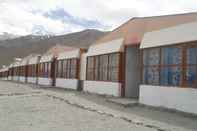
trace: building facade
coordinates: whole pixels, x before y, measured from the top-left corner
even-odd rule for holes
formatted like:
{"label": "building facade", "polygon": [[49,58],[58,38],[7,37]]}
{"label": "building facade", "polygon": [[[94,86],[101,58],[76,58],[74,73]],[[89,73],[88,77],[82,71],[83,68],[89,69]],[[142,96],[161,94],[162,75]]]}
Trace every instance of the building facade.
{"label": "building facade", "polygon": [[140,103],[148,105],[161,107],[170,108],[192,113],[197,113],[197,78],[197,30],[194,28],[197,26],[197,22],[193,22],[172,27],[152,32],[146,33],[142,42],[141,47],[143,54],[143,62],[142,66],[143,78],[142,84],[140,86]]}

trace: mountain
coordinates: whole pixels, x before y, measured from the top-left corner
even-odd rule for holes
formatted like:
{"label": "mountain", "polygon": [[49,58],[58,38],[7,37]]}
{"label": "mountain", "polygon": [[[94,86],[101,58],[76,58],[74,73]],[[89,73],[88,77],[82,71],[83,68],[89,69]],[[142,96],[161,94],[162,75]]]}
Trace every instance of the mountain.
{"label": "mountain", "polygon": [[19,37],[17,35],[6,33],[8,32],[2,32],[4,33],[0,34],[0,42],[2,40],[6,40],[15,38]]}
{"label": "mountain", "polygon": [[69,34],[65,35],[55,36],[44,35],[46,36],[31,35],[20,37],[12,39],[8,39],[6,40],[0,41],[0,66],[10,64],[13,60],[15,57],[21,58],[33,53],[37,53],[42,54],[46,52],[47,50],[56,45],[60,45],[71,46],[76,47],[87,48],[97,40],[107,34],[109,32],[104,32],[96,30],[84,30],[84,31]]}

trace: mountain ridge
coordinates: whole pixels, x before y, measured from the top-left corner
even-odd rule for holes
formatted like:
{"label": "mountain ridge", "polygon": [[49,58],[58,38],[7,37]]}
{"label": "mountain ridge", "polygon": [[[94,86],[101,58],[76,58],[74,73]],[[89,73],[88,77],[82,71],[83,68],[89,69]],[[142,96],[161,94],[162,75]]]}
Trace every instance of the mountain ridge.
{"label": "mountain ridge", "polygon": [[75,47],[86,48],[86,49],[97,40],[107,34],[109,32],[104,32],[97,30],[89,29],[79,32],[77,32],[64,35],[55,36],[51,36],[47,35],[43,36],[30,35],[18,37],[13,39],[9,39],[1,41],[0,42],[0,66],[4,65],[4,64],[8,65],[9,64],[13,61],[15,57],[17,57],[21,58],[33,53],[43,54],[44,53],[51,48],[56,45],[60,45],[71,46]]}

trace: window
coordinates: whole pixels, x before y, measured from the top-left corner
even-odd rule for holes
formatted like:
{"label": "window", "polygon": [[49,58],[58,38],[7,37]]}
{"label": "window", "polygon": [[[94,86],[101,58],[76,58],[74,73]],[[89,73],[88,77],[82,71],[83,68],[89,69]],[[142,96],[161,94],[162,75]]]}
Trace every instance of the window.
{"label": "window", "polygon": [[119,71],[120,57],[120,53],[115,53],[111,54],[107,54],[103,55],[95,56],[88,57],[87,66],[87,80],[107,81],[114,81],[114,82],[119,80]]}
{"label": "window", "polygon": [[[40,77],[44,77],[49,78],[51,73],[51,63],[50,62],[46,62],[44,63],[40,63],[39,66],[39,75]],[[35,75],[36,73],[36,65],[35,67]]]}
{"label": "window", "polygon": [[162,64],[161,69],[161,84],[164,85],[179,86],[181,85],[182,73],[181,65],[182,65],[182,51],[180,47],[169,47],[167,48],[162,48],[162,52],[161,63]]}
{"label": "window", "polygon": [[62,70],[63,74],[63,78],[66,78],[66,74],[67,64],[67,60],[63,60],[63,72]]}
{"label": "window", "polygon": [[78,59],[74,58],[75,59],[68,59],[60,60],[56,63],[58,63],[57,66],[57,77],[62,78],[67,78],[69,79],[74,78],[72,79],[76,78],[77,78],[77,71],[78,63]]}
{"label": "window", "polygon": [[37,71],[37,65],[35,64],[33,65],[32,66],[32,76],[35,77],[36,77]]}
{"label": "window", "polygon": [[197,87],[197,46],[195,45],[190,44],[186,43],[188,44],[184,44],[177,46],[173,46],[157,48],[148,49],[144,49],[143,54],[143,83],[148,84],[154,85],[175,86],[184,86]]}
{"label": "window", "polygon": [[77,76],[77,61],[78,60],[74,59],[69,60],[71,61],[71,63],[70,67],[71,65],[70,70],[70,77],[68,78],[76,78]]}
{"label": "window", "polygon": [[70,69],[71,63],[70,65],[70,60],[67,60],[66,73],[66,78],[69,78],[70,74]]}
{"label": "window", "polygon": [[[29,65],[28,68],[28,76],[32,77],[36,77],[37,75],[37,65],[35,64],[31,65]],[[40,68],[39,71],[41,71],[42,66],[40,64]]]}
{"label": "window", "polygon": [[118,74],[119,70],[119,62],[120,54],[112,54],[110,55],[109,56],[109,68],[108,66],[109,72],[109,80],[116,81],[117,81],[119,76],[118,77],[119,73]]}
{"label": "window", "polygon": [[108,80],[108,64],[109,66],[108,61],[108,55],[102,55],[98,58],[100,58],[98,63],[100,63],[98,65],[96,64],[99,70],[98,69],[99,73],[99,80],[106,81]]}
{"label": "window", "polygon": [[[94,70],[95,72],[94,65],[94,57],[88,57],[87,66],[87,79],[90,80],[94,80],[94,73],[95,75]],[[98,71],[98,68],[97,69]]]}
{"label": "window", "polygon": [[187,62],[186,73],[186,77],[187,85],[191,87],[196,87],[197,83],[197,47],[191,47],[187,48]]}
{"label": "window", "polygon": [[62,68],[62,61],[58,61],[57,64],[57,69],[56,74],[57,72],[57,77],[61,77],[62,75],[61,76]]}
{"label": "window", "polygon": [[100,62],[99,64],[100,60],[100,57],[98,56],[97,56],[93,58],[92,56],[94,64],[93,63],[93,68],[92,72],[93,71],[94,78],[95,80],[99,80],[102,79],[98,77],[101,75],[98,75],[102,73],[98,71],[102,70],[98,67],[100,67]]}
{"label": "window", "polygon": [[154,48],[156,49],[151,49],[145,50],[143,55],[144,59],[144,83],[151,84],[153,84],[158,85],[159,83],[159,65],[160,59],[159,61],[160,57],[159,55],[160,53],[160,49]]}

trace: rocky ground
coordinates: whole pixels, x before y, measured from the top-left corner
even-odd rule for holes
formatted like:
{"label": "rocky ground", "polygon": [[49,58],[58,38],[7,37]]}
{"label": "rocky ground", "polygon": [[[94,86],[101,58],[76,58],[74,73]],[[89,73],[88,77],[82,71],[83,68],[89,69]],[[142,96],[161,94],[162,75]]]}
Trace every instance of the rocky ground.
{"label": "rocky ground", "polygon": [[197,131],[197,118],[193,117],[185,116],[178,114],[170,112],[164,112],[157,110],[152,110],[148,108],[140,107],[137,106],[133,107],[127,107],[127,108],[111,103],[107,102],[108,97],[99,96],[72,91],[67,91],[62,89],[46,88],[41,88],[33,85],[21,84],[9,82],[0,81],[0,129],[3,131],[59,131],[63,130],[76,131],[133,131],[191,131],[189,130]]}

